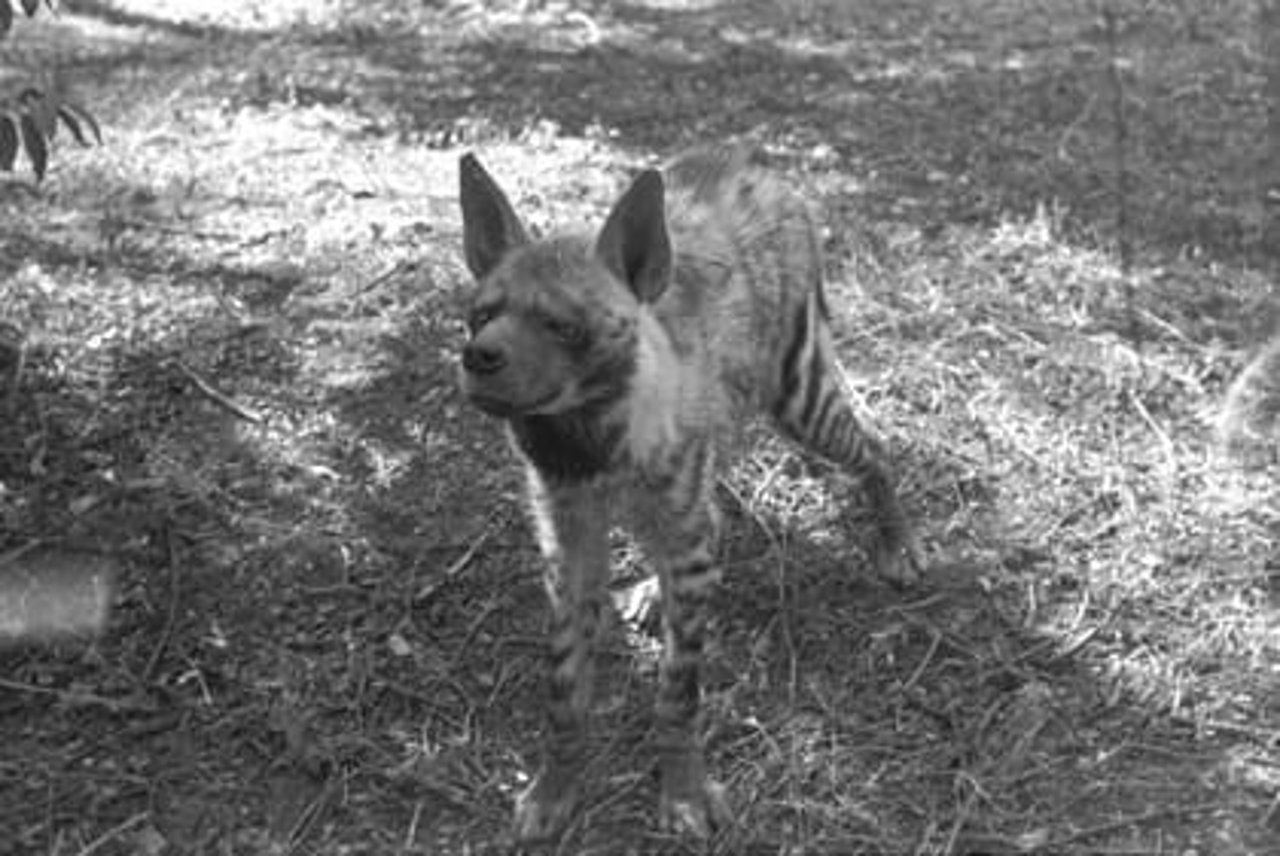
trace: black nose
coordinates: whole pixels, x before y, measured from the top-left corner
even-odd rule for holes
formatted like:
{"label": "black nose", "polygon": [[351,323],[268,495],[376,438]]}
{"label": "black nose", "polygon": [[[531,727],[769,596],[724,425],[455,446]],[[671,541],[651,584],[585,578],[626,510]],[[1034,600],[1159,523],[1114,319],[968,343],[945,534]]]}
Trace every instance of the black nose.
{"label": "black nose", "polygon": [[486,375],[495,373],[500,370],[506,365],[507,359],[504,351],[499,348],[473,342],[465,345],[462,354],[462,366],[468,372],[479,375]]}

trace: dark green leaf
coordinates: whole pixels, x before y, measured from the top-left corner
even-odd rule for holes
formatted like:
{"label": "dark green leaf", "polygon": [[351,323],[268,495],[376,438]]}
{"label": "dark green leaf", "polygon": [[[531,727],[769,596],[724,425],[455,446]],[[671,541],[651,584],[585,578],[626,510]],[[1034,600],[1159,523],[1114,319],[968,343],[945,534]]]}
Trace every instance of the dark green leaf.
{"label": "dark green leaf", "polygon": [[19,137],[13,115],[7,114],[0,114],[0,170],[7,172],[12,171],[19,146]]}
{"label": "dark green leaf", "polygon": [[45,138],[52,140],[55,136],[57,124],[57,113],[56,108],[52,101],[40,91],[33,88],[26,88],[19,96],[19,101],[24,113],[30,115],[35,121],[37,127]]}
{"label": "dark green leaf", "polygon": [[0,37],[3,37],[10,30],[13,20],[13,12],[7,0],[0,2]]}
{"label": "dark green leaf", "polygon": [[73,120],[77,120],[89,129],[98,144],[102,145],[102,137],[99,126],[96,120],[85,108],[74,102],[64,101],[58,105],[57,112],[79,142],[83,145],[90,145],[82,136],[79,130],[71,124]]}
{"label": "dark green leaf", "polygon": [[38,126],[35,119],[29,114],[23,114],[21,118],[20,126],[23,145],[26,150],[28,158],[38,180],[43,180],[48,161],[48,145],[45,137]]}
{"label": "dark green leaf", "polygon": [[33,17],[40,4],[40,0],[21,0],[21,3],[23,10],[28,17]]}
{"label": "dark green leaf", "polygon": [[81,146],[87,147],[92,144],[85,135],[75,114],[64,107],[58,107],[57,115],[68,129],[72,135]]}

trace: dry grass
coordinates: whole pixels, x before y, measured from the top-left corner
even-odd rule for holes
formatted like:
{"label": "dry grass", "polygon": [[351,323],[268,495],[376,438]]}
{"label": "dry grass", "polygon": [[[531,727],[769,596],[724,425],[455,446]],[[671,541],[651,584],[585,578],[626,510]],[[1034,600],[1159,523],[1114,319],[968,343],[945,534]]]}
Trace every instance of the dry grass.
{"label": "dry grass", "polygon": [[[74,53],[110,141],[101,151],[57,151],[51,179],[36,195],[0,184],[0,319],[26,338],[22,352],[0,347],[0,597],[38,576],[75,593],[93,579],[114,582],[113,611],[100,635],[12,640],[0,657],[0,853],[500,853],[512,798],[535,763],[542,597],[511,460],[495,427],[462,404],[451,380],[462,273],[454,181],[457,154],[475,144],[537,226],[599,218],[629,168],[697,138],[755,137],[829,212],[832,300],[852,377],[898,449],[904,495],[920,523],[932,568],[922,591],[890,592],[864,574],[858,527],[826,480],[779,442],[763,437],[724,482],[731,522],[707,685],[707,740],[714,773],[729,785],[739,822],[702,848],[657,835],[646,736],[657,643],[646,628],[620,618],[606,645],[589,804],[552,853],[1272,853],[1280,839],[1280,523],[1274,463],[1243,469],[1214,446],[1213,421],[1227,385],[1275,317],[1253,191],[1260,88],[1245,3],[1130,13],[1133,269],[1120,270],[1112,244],[1107,122],[1094,21],[1072,4],[799,3],[786,5],[503,3],[313,5],[304,24],[226,12],[198,26],[136,17],[160,8],[137,1],[107,19],[66,16],[38,40]],[[643,570],[619,540],[620,602]]]}

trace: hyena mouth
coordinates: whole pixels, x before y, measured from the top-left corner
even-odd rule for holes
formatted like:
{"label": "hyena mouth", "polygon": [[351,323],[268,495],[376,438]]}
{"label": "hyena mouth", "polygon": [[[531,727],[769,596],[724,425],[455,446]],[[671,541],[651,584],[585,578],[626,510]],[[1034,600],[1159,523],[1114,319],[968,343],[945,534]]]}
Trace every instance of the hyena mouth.
{"label": "hyena mouth", "polygon": [[492,416],[503,418],[509,418],[547,412],[549,407],[562,395],[562,390],[553,390],[548,394],[532,402],[514,402],[508,399],[476,391],[469,393],[469,400],[482,411]]}

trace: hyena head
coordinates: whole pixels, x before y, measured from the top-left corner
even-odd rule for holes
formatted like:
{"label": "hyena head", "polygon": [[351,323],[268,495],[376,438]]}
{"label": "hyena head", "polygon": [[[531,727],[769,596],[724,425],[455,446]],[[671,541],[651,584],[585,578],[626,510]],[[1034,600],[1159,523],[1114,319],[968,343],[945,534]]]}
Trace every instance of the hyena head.
{"label": "hyena head", "polygon": [[671,274],[671,249],[665,222],[662,179],[655,170],[642,173],[618,202],[595,239],[569,236],[532,240],[501,189],[474,156],[467,153],[460,161],[460,190],[466,263],[477,281],[468,318],[470,336],[461,354],[461,385],[465,394],[484,411],[503,418],[562,414],[593,406],[606,406],[625,396],[636,368],[639,316],[664,292]]}

